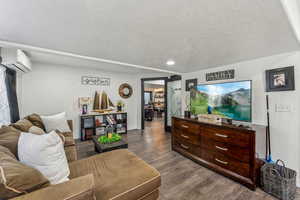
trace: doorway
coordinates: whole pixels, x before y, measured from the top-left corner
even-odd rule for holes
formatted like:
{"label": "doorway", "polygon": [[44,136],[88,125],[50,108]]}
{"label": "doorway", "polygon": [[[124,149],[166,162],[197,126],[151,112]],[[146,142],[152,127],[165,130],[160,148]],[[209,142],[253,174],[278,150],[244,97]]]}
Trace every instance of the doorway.
{"label": "doorway", "polygon": [[168,77],[160,77],[156,78],[149,78],[141,79],[142,99],[142,105],[141,110],[142,108],[142,113],[141,128],[143,129],[146,127],[161,127],[165,129],[167,122],[166,116],[167,108],[166,101],[167,103],[167,85]]}
{"label": "doorway", "polygon": [[162,127],[164,130],[169,131],[171,130],[171,122],[172,116],[181,116],[181,76],[176,75],[176,76],[167,77],[149,78],[141,79],[141,108],[142,112],[141,115],[141,129],[144,129],[146,127]]}

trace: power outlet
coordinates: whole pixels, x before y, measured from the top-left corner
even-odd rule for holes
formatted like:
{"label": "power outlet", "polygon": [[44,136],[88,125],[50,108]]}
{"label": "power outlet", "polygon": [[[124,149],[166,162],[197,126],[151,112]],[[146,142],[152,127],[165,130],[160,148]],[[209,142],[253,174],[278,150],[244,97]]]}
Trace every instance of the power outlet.
{"label": "power outlet", "polygon": [[278,112],[291,112],[291,106],[286,104],[276,104],[275,107],[275,111]]}

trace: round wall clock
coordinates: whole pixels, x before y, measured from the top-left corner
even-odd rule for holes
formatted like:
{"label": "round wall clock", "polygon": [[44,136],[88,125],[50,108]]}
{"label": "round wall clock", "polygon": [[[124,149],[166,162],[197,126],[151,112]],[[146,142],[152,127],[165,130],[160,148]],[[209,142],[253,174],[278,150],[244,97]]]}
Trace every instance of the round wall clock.
{"label": "round wall clock", "polygon": [[121,85],[120,84],[119,91],[119,95],[123,98],[127,98],[131,97],[132,93],[133,93],[133,89],[132,88],[129,84],[125,83]]}

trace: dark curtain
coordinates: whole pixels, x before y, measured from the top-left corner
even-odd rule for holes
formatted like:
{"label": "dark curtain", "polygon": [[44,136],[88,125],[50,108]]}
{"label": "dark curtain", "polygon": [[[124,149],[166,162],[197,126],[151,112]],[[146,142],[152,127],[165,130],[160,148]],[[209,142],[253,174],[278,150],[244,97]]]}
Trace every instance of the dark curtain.
{"label": "dark curtain", "polygon": [[19,110],[17,98],[16,83],[16,79],[17,79],[16,75],[16,71],[9,68],[6,68],[5,75],[5,80],[7,91],[9,105],[11,118],[11,122],[14,123],[20,119],[19,114]]}

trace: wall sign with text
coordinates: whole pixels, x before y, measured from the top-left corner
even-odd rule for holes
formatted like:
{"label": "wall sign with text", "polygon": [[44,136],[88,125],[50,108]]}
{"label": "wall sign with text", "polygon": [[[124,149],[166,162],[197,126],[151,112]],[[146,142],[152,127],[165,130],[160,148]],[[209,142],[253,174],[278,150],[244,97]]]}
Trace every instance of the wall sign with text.
{"label": "wall sign with text", "polygon": [[235,74],[235,70],[233,69],[230,70],[223,71],[208,73],[206,75],[206,81],[225,80],[230,79],[234,79]]}
{"label": "wall sign with text", "polygon": [[108,86],[110,85],[110,78],[97,77],[89,76],[82,76],[81,81],[82,85],[93,85]]}

